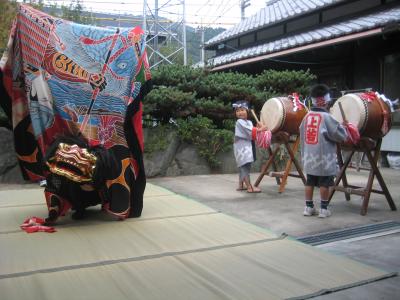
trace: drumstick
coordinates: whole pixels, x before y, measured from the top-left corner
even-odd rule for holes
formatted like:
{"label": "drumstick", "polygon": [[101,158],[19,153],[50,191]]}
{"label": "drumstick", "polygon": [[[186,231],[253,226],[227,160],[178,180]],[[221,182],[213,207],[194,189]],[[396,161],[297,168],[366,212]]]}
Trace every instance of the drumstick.
{"label": "drumstick", "polygon": [[344,110],[343,110],[341,102],[338,102],[339,107],[342,117],[344,123],[348,123],[348,122],[345,115]]}
{"label": "drumstick", "polygon": [[257,123],[260,123],[268,129],[267,126],[266,126],[261,122],[260,121],[255,113],[253,109],[250,110],[253,116]]}
{"label": "drumstick", "polygon": [[256,114],[255,113],[253,109],[250,110],[253,116],[257,123],[260,123],[259,119],[258,119]]}

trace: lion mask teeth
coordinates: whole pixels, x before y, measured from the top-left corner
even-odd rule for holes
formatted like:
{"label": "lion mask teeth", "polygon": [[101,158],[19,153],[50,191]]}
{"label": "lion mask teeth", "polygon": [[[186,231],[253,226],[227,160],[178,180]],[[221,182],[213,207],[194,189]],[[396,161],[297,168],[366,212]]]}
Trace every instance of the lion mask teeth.
{"label": "lion mask teeth", "polygon": [[64,143],[60,143],[56,151],[54,156],[50,158],[48,162],[46,162],[51,172],[67,178],[75,182],[88,182],[92,181],[93,171],[94,173],[97,157],[89,152],[86,148],[81,148],[75,144],[71,145]]}

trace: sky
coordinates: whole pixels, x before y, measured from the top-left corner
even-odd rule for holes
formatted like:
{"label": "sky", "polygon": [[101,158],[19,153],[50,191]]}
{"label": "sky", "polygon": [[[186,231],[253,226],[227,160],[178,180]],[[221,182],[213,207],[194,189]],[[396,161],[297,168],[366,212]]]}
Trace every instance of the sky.
{"label": "sky", "polygon": [[[240,22],[240,17],[241,13],[240,6],[240,0],[185,0],[186,10],[186,20],[187,24],[193,27],[203,26],[228,28]],[[81,4],[88,10],[114,13],[123,15],[125,14],[143,15],[143,0],[80,0]],[[181,4],[183,0],[158,0],[158,5],[160,8],[159,15],[172,20],[182,19],[181,15],[183,11]],[[245,16],[248,17],[258,12],[261,8],[265,7],[265,0],[247,0],[251,5],[245,9]],[[72,1],[64,0],[45,0],[47,2],[67,5]],[[155,0],[147,0],[149,8],[154,14]]]}

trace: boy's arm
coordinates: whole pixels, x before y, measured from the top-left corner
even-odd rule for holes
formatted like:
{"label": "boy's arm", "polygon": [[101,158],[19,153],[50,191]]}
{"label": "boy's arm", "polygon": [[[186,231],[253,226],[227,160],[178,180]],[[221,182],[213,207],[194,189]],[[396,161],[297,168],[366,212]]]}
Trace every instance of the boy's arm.
{"label": "boy's arm", "polygon": [[327,114],[323,117],[325,117],[326,132],[324,132],[324,136],[329,140],[333,142],[339,142],[337,143],[343,142],[348,138],[347,133],[344,127],[336,120],[329,114]]}

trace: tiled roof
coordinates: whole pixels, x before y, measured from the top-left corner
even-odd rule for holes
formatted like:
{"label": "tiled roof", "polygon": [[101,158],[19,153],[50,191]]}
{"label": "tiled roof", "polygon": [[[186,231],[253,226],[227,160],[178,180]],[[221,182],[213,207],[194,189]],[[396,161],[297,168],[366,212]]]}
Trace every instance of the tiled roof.
{"label": "tiled roof", "polygon": [[222,41],[262,27],[269,26],[275,23],[281,22],[303,14],[308,13],[321,8],[344,1],[345,0],[295,0],[297,1],[289,0],[278,0],[280,1],[275,1],[259,11],[258,13],[246,19],[234,26],[209,40],[204,44],[211,45]]}
{"label": "tiled roof", "polygon": [[400,20],[400,7],[387,10],[342,22],[324,27],[299,34],[283,38],[263,44],[215,57],[209,60],[208,64],[213,67],[248,58],[276,52],[292,48],[335,38],[384,26],[384,25],[394,21],[399,22]]}

